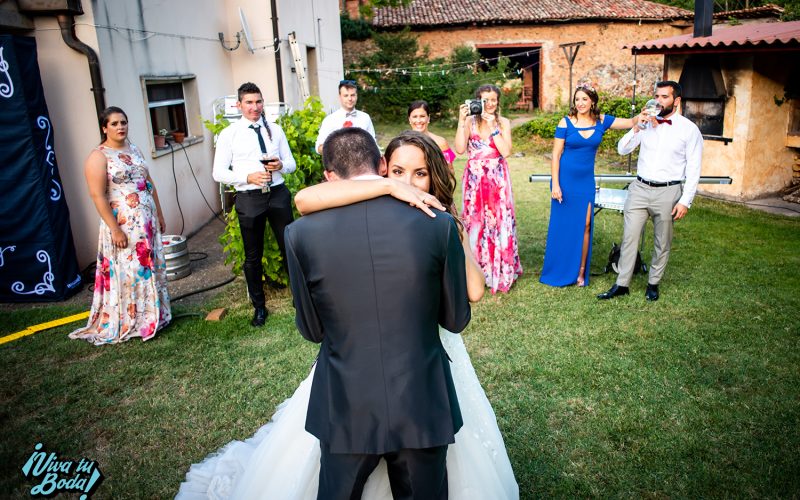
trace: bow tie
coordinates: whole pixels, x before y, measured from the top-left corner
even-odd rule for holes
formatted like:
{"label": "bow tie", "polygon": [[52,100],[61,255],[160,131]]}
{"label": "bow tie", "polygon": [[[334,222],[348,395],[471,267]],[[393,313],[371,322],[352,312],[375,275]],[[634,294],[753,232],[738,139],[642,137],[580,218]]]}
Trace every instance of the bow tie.
{"label": "bow tie", "polygon": [[658,123],[661,124],[665,123],[669,125],[673,124],[671,119],[662,119],[656,118]]}
{"label": "bow tie", "polygon": [[356,115],[357,111],[355,110],[352,111],[345,114],[346,119],[348,117],[356,117]]}

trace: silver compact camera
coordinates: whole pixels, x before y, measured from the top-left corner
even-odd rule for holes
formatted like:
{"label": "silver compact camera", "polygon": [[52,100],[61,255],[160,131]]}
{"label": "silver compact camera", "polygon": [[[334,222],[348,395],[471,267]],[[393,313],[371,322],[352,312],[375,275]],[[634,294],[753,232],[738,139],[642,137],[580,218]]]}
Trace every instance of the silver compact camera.
{"label": "silver compact camera", "polygon": [[482,99],[473,99],[469,100],[466,100],[465,103],[469,110],[469,115],[479,115],[483,114],[483,108],[484,104]]}

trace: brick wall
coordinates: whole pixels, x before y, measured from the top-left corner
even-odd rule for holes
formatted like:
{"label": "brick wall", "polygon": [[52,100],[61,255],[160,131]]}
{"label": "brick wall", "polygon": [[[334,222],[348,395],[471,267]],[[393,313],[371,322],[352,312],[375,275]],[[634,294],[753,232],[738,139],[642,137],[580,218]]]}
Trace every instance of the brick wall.
{"label": "brick wall", "polygon": [[[539,83],[534,83],[542,108],[550,110],[569,100],[569,64],[559,44],[584,41],[585,45],[580,47],[573,66],[573,85],[580,81],[591,81],[599,90],[621,95],[630,95],[633,79],[634,59],[629,49],[622,49],[623,45],[638,42],[669,37],[684,33],[687,28],[672,26],[667,22],[646,23],[628,22],[613,22],[603,23],[592,22],[549,25],[449,28],[432,31],[417,31],[420,47],[428,46],[432,57],[448,56],[454,47],[461,45],[473,47],[492,44],[541,45]],[[663,77],[663,55],[651,56],[639,56],[637,60],[637,92],[651,93],[654,83]],[[368,43],[348,41],[344,45],[344,67],[356,62],[361,55],[372,48]],[[510,47],[507,53],[519,52],[518,48]]]}

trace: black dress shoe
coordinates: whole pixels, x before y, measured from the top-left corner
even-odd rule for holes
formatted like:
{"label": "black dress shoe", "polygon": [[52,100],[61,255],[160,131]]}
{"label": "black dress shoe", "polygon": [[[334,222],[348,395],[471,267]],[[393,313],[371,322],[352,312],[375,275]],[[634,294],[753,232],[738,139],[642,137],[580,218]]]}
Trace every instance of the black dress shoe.
{"label": "black dress shoe", "polygon": [[620,296],[627,295],[629,294],[629,288],[625,286],[619,286],[615,283],[609,290],[605,292],[598,295],[597,296],[598,299],[605,300]]}
{"label": "black dress shoe", "polygon": [[254,315],[251,321],[251,325],[257,327],[264,326],[268,315],[267,309],[264,307],[255,307]]}
{"label": "black dress shoe", "polygon": [[654,301],[658,300],[659,296],[658,284],[648,284],[645,294],[646,300],[650,301]]}

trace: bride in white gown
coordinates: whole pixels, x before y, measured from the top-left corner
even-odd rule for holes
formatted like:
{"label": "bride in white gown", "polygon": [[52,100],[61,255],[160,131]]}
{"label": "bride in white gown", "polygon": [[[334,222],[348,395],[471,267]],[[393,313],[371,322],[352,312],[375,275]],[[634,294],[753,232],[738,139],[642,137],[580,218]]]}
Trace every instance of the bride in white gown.
{"label": "bride in white gown", "polygon": [[[312,500],[317,498],[320,452],[319,441],[304,429],[314,368],[292,396],[278,407],[271,420],[247,440],[231,442],[199,463],[191,466],[177,494],[177,499],[273,499]],[[455,443],[448,446],[447,461],[449,499],[518,499],[519,491],[493,410],[479,382],[461,337],[440,327],[440,339],[452,362],[451,370],[464,424],[455,436]],[[334,185],[325,183],[305,189],[297,194],[294,202],[303,214],[389,194],[427,211],[425,204],[448,208],[452,212],[455,179],[437,146],[426,137],[416,133],[403,133],[387,146],[388,180],[338,181]],[[381,461],[365,485],[362,499],[392,499],[385,461]],[[485,279],[465,241],[468,295],[472,302],[479,300],[483,294]],[[426,193],[434,195],[440,205]]]}

